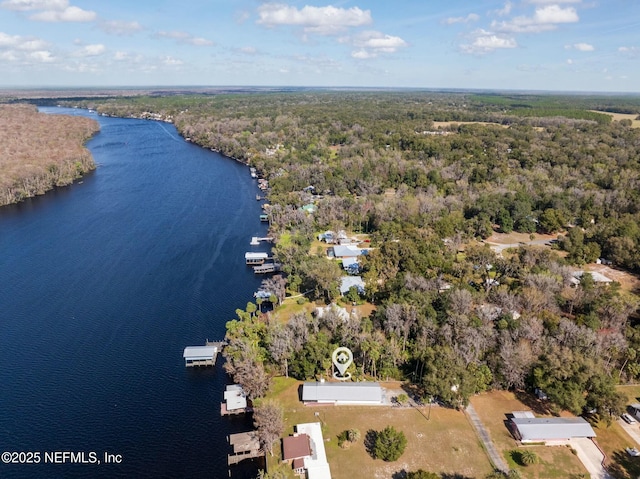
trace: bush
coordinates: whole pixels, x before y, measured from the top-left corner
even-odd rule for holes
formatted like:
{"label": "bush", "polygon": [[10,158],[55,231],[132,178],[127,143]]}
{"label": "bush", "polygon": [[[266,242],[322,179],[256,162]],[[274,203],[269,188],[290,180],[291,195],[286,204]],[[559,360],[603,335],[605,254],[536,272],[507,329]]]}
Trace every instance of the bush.
{"label": "bush", "polygon": [[388,462],[395,461],[400,458],[406,448],[407,440],[403,432],[397,430],[391,426],[387,426],[385,429],[377,433],[374,444],[373,453],[374,458],[378,458]]}
{"label": "bush", "polygon": [[345,449],[349,447],[353,444],[359,441],[361,436],[359,429],[349,429],[342,432],[338,435],[338,445]]}
{"label": "bush", "polygon": [[520,456],[522,464],[526,465],[530,465],[535,464],[539,462],[539,458],[536,453],[530,450],[526,450],[521,452]]}

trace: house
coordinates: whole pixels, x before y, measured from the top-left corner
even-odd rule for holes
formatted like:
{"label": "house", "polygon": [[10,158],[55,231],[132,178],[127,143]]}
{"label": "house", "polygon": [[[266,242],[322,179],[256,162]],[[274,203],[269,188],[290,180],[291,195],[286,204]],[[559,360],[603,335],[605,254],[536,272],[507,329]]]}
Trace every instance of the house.
{"label": "house", "polygon": [[363,254],[363,250],[353,245],[336,245],[329,249],[329,255],[338,258],[356,257]]}
{"label": "house", "polygon": [[358,274],[359,270],[359,263],[357,258],[353,257],[342,258],[342,265],[345,271],[349,274],[355,275]]}
{"label": "house", "polygon": [[383,393],[380,384],[376,382],[321,382],[307,382],[303,383],[302,396],[302,400],[305,405],[316,404],[351,405],[383,405]]}
{"label": "house", "polygon": [[295,473],[300,475],[305,474],[304,459],[311,456],[310,438],[307,434],[296,433],[292,436],[289,436],[282,439],[283,461],[292,464]]}
{"label": "house", "polygon": [[594,438],[596,434],[589,423],[584,419],[580,417],[570,417],[534,418],[531,414],[526,417],[516,417],[517,413],[513,413],[513,416],[510,421],[510,428],[516,439],[524,443],[537,442],[565,441],[575,438]]}
{"label": "house", "polygon": [[317,423],[306,423],[295,425],[296,432],[301,435],[305,435],[309,438],[310,452],[311,454],[302,458],[302,462],[307,479],[331,479],[331,473],[329,465],[326,458],[326,454],[324,444],[324,438],[322,432],[321,425],[318,421]]}
{"label": "house", "polygon": [[365,294],[365,284],[360,276],[342,276],[341,279],[341,283],[339,288],[341,295],[347,294],[352,287],[356,287],[359,294]]}
{"label": "house", "polygon": [[[603,274],[598,272],[587,271],[591,276],[594,282],[599,283],[608,284],[614,281]],[[572,274],[573,278],[572,277],[571,281],[574,286],[580,284],[582,276],[585,274],[585,271],[576,271]]]}

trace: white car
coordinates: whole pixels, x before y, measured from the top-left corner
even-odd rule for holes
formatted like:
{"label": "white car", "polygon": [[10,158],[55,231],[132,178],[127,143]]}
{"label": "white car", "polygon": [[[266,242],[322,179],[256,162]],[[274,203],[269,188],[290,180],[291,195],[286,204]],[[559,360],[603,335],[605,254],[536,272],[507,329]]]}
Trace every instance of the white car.
{"label": "white car", "polygon": [[640,451],[636,448],[630,448],[628,447],[624,450],[631,456],[636,457],[640,456]]}
{"label": "white car", "polygon": [[637,422],[636,421],[632,416],[627,413],[625,413],[621,415],[621,417],[622,419],[629,424],[633,424]]}

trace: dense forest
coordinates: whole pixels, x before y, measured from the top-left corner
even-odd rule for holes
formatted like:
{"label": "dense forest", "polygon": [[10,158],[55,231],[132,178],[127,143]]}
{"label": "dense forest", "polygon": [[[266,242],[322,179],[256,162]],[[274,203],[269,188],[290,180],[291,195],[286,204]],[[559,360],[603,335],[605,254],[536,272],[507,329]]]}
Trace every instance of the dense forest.
{"label": "dense forest", "polygon": [[38,113],[36,107],[29,105],[0,105],[0,206],[18,202],[26,198],[42,194],[54,187],[68,185],[88,171],[93,170],[96,166],[90,154],[83,143],[99,130],[97,122],[83,117],[55,115],[55,116]]}
{"label": "dense forest", "polygon": [[[354,378],[401,378],[415,383],[424,399],[436,399],[452,406],[465,405],[472,394],[491,388],[543,389],[556,408],[580,413],[586,408],[606,417],[621,412],[623,403],[614,385],[640,378],[640,334],[637,293],[616,283],[601,283],[588,273],[576,276],[583,266],[600,258],[627,272],[640,272],[640,133],[631,120],[614,121],[604,111],[640,114],[638,97],[533,96],[411,92],[296,92],[286,93],[115,99],[83,102],[104,114],[160,119],[173,122],[185,138],[254,166],[269,183],[270,228],[277,241],[273,253],[283,265],[283,274],[264,281],[275,305],[287,295],[306,294],[297,302],[372,304],[371,315],[342,314],[337,308],[315,316],[303,308],[281,321],[272,321],[252,302],[227,324],[227,368],[254,398],[266,393],[272,375],[286,374],[301,379],[318,378],[331,368],[327,351],[338,345],[350,347],[355,355]],[[361,296],[354,288],[342,300],[337,287],[345,274],[337,261],[327,257],[326,246],[316,240],[319,233],[329,230],[360,236],[369,253],[360,258],[360,273],[367,288]],[[552,248],[525,244],[497,253],[482,242],[496,232],[558,236]],[[311,203],[316,205],[312,214],[300,208]]]}

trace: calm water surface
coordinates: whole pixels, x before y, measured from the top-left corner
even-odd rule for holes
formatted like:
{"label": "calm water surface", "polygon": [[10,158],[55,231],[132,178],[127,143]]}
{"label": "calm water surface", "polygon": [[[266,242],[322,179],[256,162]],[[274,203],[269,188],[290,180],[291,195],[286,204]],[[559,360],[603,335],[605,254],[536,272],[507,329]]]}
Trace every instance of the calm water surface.
{"label": "calm water surface", "polygon": [[[158,122],[100,117],[85,111],[43,107],[44,112],[92,116],[101,123],[101,132],[87,144],[99,167],[76,184],[14,206],[0,208],[0,451],[64,451],[121,454],[122,464],[13,465],[0,464],[0,478],[47,477],[170,477],[209,478],[226,477],[227,433],[248,429],[243,419],[220,419],[219,407],[226,378],[221,367],[196,370],[184,368],[182,348],[223,337],[225,322],[235,317],[234,309],[245,306],[261,281],[244,264],[243,252],[261,249],[249,246],[250,237],[267,233],[259,222],[260,204],[255,201],[256,186],[245,166],[183,141],[172,125]],[[247,476],[246,471],[237,471],[236,476]]]}

